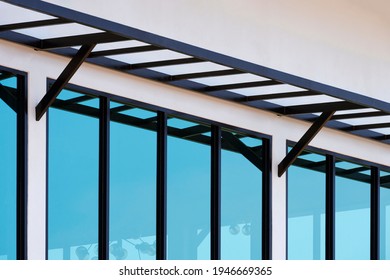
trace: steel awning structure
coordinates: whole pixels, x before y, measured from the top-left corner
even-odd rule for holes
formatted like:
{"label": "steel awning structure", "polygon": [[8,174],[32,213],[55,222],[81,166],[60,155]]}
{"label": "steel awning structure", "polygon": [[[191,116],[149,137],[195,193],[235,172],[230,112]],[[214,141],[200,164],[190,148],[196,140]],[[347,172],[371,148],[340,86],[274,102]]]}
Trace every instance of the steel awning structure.
{"label": "steel awning structure", "polygon": [[279,165],[280,177],[289,166],[324,126],[347,132],[384,143],[390,143],[390,104],[386,102],[262,66],[137,29],[104,19],[38,0],[0,0],[0,8],[4,15],[12,13],[12,20],[2,17],[0,21],[0,38],[36,49],[69,57],[71,61],[36,107],[37,121],[41,118],[81,65],[86,62],[122,72],[223,99],[313,123],[311,127]]}

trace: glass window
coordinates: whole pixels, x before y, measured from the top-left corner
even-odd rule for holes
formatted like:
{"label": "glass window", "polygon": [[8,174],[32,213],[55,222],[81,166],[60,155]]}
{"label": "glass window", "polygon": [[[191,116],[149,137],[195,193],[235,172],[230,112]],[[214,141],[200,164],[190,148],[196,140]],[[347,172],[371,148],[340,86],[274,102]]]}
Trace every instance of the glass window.
{"label": "glass window", "polygon": [[167,253],[168,259],[185,259],[189,260],[198,259],[210,259],[210,157],[210,126],[192,122],[177,118],[168,118],[168,134],[167,155],[168,157],[167,174]]}
{"label": "glass window", "polygon": [[335,205],[336,209],[335,222],[335,258],[352,260],[357,259],[370,259],[370,168],[357,164],[345,161],[338,160],[336,163],[336,174]]}
{"label": "glass window", "polygon": [[98,168],[99,128],[98,109],[79,103],[87,100],[98,99],[66,90],[62,92],[57,100],[49,110],[48,129],[48,259],[70,259],[74,260],[97,259],[98,249],[97,245],[98,235]]}
{"label": "glass window", "polygon": [[231,131],[223,130],[222,135],[221,168],[221,259],[261,259],[262,241],[262,168],[263,165],[262,140]]}
{"label": "glass window", "polygon": [[384,259],[386,260],[390,259],[390,172],[381,171],[380,174],[380,259]]}
{"label": "glass window", "polygon": [[326,160],[325,156],[305,151],[298,157],[288,171],[288,259],[304,260],[317,259],[325,259],[325,221],[326,179],[325,171],[326,167]]}
{"label": "glass window", "polygon": [[11,108],[17,104],[11,102],[17,99],[17,79],[14,75],[0,71],[0,159],[0,243],[0,259],[16,259],[16,208],[17,162],[17,119],[16,108]]}
{"label": "glass window", "polygon": [[156,113],[113,102],[111,102],[110,149],[110,259],[156,259],[156,149],[157,145],[156,122]]}

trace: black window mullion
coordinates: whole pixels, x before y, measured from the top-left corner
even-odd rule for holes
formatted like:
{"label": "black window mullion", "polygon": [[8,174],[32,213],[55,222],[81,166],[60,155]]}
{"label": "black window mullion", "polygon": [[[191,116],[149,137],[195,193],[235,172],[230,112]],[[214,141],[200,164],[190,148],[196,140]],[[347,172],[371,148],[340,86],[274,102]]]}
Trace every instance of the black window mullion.
{"label": "black window mullion", "polygon": [[271,158],[271,141],[268,139],[263,139],[263,166],[264,166],[262,174],[263,186],[262,191],[262,260],[270,260],[272,257],[272,217],[271,212],[272,207],[271,186],[271,165],[272,167]]}
{"label": "black window mullion", "polygon": [[110,123],[110,100],[106,97],[100,97],[99,134],[99,217],[98,248],[98,256],[100,260],[105,260],[109,258],[109,157],[109,145]]}
{"label": "black window mullion", "polygon": [[379,167],[371,167],[371,195],[370,218],[370,260],[379,260],[379,242],[380,238],[379,235],[380,231],[379,218],[380,213],[379,206],[379,199],[380,177]]}
{"label": "black window mullion", "polygon": [[220,246],[221,240],[221,131],[220,127],[216,126],[212,126],[211,135],[211,200],[211,204],[210,229],[211,247],[210,258],[213,260],[219,260],[221,255],[221,250]]}
{"label": "black window mullion", "polygon": [[331,260],[335,259],[335,157],[332,155],[327,155],[326,158],[326,213],[325,218],[326,220],[325,224],[326,231],[325,235],[326,239],[325,244],[326,249],[325,250],[325,260]]}
{"label": "black window mullion", "polygon": [[17,107],[17,204],[17,240],[16,258],[19,260],[23,260],[27,259],[27,81],[25,76],[21,75],[17,75],[17,100],[18,98]]}
{"label": "black window mullion", "polygon": [[157,115],[158,119],[157,124],[157,179],[156,186],[157,184],[156,195],[156,260],[166,260],[166,223],[167,207],[166,203],[167,197],[167,113],[158,111]]}

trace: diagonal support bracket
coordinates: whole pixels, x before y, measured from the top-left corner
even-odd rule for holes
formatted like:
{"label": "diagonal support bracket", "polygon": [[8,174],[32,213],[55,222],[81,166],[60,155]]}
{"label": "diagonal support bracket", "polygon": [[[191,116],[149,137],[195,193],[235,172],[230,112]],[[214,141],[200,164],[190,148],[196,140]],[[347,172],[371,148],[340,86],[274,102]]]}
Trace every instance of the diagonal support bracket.
{"label": "diagonal support bracket", "polygon": [[222,134],[222,138],[235,148],[247,159],[255,166],[260,170],[262,171],[264,170],[263,165],[263,159],[254,152],[243,143],[231,133],[230,132],[222,131],[221,134]]}
{"label": "diagonal support bracket", "polygon": [[318,133],[330,119],[336,111],[330,111],[328,112],[323,112],[302,137],[290,151],[278,166],[278,176],[281,177],[285,173],[288,168],[295,160],[308,145],[310,142]]}
{"label": "diagonal support bracket", "polygon": [[5,87],[0,83],[0,99],[4,101],[14,112],[17,112],[17,97],[12,93]]}
{"label": "diagonal support bracket", "polygon": [[92,51],[96,44],[89,44],[87,45],[83,45],[69,63],[49,90],[36,107],[36,120],[39,121],[46,112],[51,105],[52,105],[56,98],[72,77],[76,72]]}

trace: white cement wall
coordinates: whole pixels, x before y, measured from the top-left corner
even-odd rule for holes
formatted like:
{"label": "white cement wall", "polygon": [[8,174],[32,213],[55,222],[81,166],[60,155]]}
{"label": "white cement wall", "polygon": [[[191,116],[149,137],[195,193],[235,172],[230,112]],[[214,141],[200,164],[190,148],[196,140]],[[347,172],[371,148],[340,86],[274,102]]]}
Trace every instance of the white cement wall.
{"label": "white cement wall", "polygon": [[[389,22],[386,11],[386,1],[375,0],[383,8],[377,10],[363,6],[367,3],[362,0],[319,1],[299,0],[248,0],[244,1],[222,0],[208,1],[204,0],[158,1],[113,0],[109,2],[100,0],[77,1],[73,0],[50,0],[57,3],[127,24],[145,30],[229,55],[325,83],[390,101],[390,96],[386,95],[390,69],[390,37],[385,27]],[[71,83],[129,98],[216,121],[270,135],[273,137],[273,178],[273,259],[286,259],[286,178],[276,176],[277,166],[285,156],[286,140],[298,141],[310,125],[306,123],[241,105],[116,72],[85,63],[72,79]],[[29,259],[44,259],[45,255],[46,121],[45,117],[39,122],[35,122],[35,107],[46,91],[46,78],[56,78],[68,63],[68,59],[23,47],[0,40],[0,65],[24,71],[29,75],[29,124],[28,229]],[[312,142],[312,146],[390,166],[389,146],[345,133],[324,128]]]}

